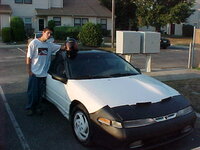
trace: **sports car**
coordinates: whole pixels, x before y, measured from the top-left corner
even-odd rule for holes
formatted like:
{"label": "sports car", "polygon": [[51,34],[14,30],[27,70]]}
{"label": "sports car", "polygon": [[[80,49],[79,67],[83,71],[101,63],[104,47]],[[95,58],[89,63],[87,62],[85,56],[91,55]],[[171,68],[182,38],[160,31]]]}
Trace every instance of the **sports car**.
{"label": "sports car", "polygon": [[161,82],[140,72],[140,70],[129,63],[120,56],[114,53],[100,50],[86,50],[82,51],[78,51],[72,58],[64,55],[56,55],[54,59],[52,59],[46,82],[46,99],[53,103],[67,119],[69,119],[75,136],[79,142],[86,146],[90,145],[95,142],[99,142],[112,148],[120,146],[127,148],[144,148],[164,144],[178,139],[187,135],[192,132],[196,118],[195,113],[188,100],[176,90]]}

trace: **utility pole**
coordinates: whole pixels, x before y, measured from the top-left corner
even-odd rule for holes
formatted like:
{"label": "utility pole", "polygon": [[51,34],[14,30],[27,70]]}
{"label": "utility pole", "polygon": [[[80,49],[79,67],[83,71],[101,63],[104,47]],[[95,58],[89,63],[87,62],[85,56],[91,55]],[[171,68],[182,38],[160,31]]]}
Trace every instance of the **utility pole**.
{"label": "utility pole", "polygon": [[115,0],[112,0],[112,36],[111,43],[111,47],[114,48],[115,32]]}

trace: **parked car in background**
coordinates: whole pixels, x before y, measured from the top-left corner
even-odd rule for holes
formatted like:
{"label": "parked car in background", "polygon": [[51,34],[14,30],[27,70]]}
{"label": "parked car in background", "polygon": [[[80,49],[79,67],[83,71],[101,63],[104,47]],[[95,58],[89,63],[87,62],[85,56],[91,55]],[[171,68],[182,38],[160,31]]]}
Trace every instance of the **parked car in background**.
{"label": "parked car in background", "polygon": [[160,46],[163,50],[164,49],[168,48],[171,44],[169,39],[162,37],[161,38],[160,42]]}
{"label": "parked car in background", "polygon": [[[34,34],[34,40],[36,38],[40,38],[42,36],[42,32],[40,31],[35,33]],[[49,42],[53,43],[54,41],[54,39],[52,35],[51,36],[47,41],[48,42]]]}
{"label": "parked car in background", "polygon": [[176,90],[157,80],[151,77],[141,74],[140,70],[136,68],[119,56],[111,52],[96,50],[86,50],[77,52],[77,55],[71,58],[63,58],[63,55],[55,57],[52,61],[47,77],[46,84],[46,99],[55,105],[66,118],[69,119],[75,136],[79,142],[86,146],[90,145],[94,142],[100,142],[112,148],[120,146],[130,148],[143,148],[162,144],[174,141],[191,133],[193,129],[196,118],[195,113],[188,100]]}

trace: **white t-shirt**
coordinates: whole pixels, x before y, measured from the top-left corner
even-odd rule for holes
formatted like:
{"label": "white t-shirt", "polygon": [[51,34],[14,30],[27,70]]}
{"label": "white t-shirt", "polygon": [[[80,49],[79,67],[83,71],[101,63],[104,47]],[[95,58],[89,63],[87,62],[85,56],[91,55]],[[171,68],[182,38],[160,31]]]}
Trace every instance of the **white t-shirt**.
{"label": "white t-shirt", "polygon": [[60,49],[61,45],[53,44],[55,43],[43,42],[39,41],[41,40],[35,39],[31,41],[28,47],[27,57],[30,57],[31,59],[31,69],[32,73],[36,75],[38,77],[45,77],[47,76],[47,72],[49,68],[51,60],[51,54],[56,52]]}

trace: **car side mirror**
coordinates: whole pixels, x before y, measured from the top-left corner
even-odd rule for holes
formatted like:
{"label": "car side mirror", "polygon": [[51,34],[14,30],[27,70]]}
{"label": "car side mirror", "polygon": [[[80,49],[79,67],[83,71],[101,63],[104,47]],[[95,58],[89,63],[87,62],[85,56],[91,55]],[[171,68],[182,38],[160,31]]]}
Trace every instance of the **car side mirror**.
{"label": "car side mirror", "polygon": [[141,70],[139,68],[134,68],[140,73],[141,75]]}
{"label": "car side mirror", "polygon": [[65,77],[62,77],[55,74],[52,74],[52,78],[61,82],[65,84],[67,84],[67,80],[69,80]]}

